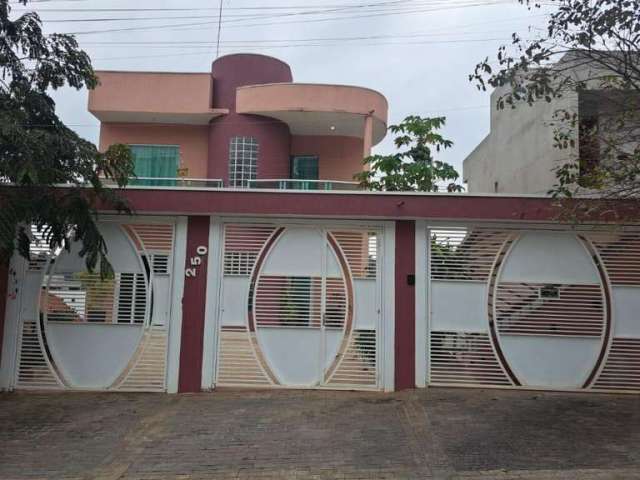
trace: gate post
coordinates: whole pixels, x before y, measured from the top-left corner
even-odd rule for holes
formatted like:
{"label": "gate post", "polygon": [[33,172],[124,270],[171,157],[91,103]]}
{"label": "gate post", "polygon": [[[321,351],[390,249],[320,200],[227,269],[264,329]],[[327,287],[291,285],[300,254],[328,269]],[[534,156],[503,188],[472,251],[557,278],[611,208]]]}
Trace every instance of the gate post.
{"label": "gate post", "polygon": [[203,346],[205,315],[209,234],[210,216],[190,216],[188,219],[184,292],[182,301],[183,307],[178,392],[197,392],[201,390],[201,381],[203,354]]}
{"label": "gate post", "polygon": [[413,220],[396,221],[395,240],[395,390],[401,390],[415,387],[415,230],[416,226]]}
{"label": "gate post", "polygon": [[[7,290],[9,270],[9,265],[7,260],[7,263],[0,262],[0,362],[1,364],[3,346],[6,311]],[[0,367],[5,367],[7,366],[0,365]]]}

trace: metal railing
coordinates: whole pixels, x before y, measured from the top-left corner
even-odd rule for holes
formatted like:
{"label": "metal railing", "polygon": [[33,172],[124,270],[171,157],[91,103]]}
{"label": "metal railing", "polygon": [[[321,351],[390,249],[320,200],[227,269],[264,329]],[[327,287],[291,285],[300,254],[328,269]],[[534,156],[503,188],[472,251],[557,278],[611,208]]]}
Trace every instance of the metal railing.
{"label": "metal railing", "polygon": [[356,182],[329,180],[310,180],[288,179],[260,179],[249,181],[249,188],[254,189],[267,189],[290,190],[322,190],[326,191],[339,190],[358,190],[360,185]]}
{"label": "metal railing", "polygon": [[[241,190],[260,189],[283,190],[314,191],[353,191],[360,190],[359,184],[355,182],[335,180],[310,180],[288,179],[257,179],[248,181],[247,186],[241,186],[235,187],[227,185],[226,187]],[[225,188],[223,179],[184,178],[186,177],[131,177],[127,186],[135,188]],[[115,181],[104,179],[103,180],[107,186],[115,186]]]}
{"label": "metal railing", "polygon": [[[224,184],[222,179],[209,179],[197,178],[175,177],[133,177],[129,179],[128,186],[131,187],[149,187],[153,188],[158,187],[195,188],[222,188]],[[114,181],[106,181],[106,185],[115,185]]]}

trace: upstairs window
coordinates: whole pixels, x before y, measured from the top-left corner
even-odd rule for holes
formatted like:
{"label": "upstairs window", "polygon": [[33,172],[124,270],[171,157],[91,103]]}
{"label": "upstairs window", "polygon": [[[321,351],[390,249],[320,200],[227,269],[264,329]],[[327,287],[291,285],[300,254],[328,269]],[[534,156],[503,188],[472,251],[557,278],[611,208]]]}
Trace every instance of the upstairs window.
{"label": "upstairs window", "polygon": [[319,178],[318,157],[310,155],[300,155],[291,157],[291,179],[308,180],[316,180]]}
{"label": "upstairs window", "polygon": [[256,179],[258,154],[259,154],[259,145],[257,140],[253,137],[237,136],[239,137],[232,137],[230,141],[229,152],[229,183],[231,187],[246,188],[251,187],[251,181]]}
{"label": "upstairs window", "polygon": [[131,185],[163,186],[171,186],[176,184],[175,178],[176,178],[179,165],[179,146],[155,145],[130,145],[133,161],[134,159],[134,172],[138,179],[131,181]]}
{"label": "upstairs window", "polygon": [[310,182],[307,180],[318,180],[319,175],[318,160],[318,156],[308,155],[291,156],[291,169],[290,173],[291,179],[298,180],[290,183],[291,188],[305,190],[309,190],[316,189],[319,185],[315,182]]}

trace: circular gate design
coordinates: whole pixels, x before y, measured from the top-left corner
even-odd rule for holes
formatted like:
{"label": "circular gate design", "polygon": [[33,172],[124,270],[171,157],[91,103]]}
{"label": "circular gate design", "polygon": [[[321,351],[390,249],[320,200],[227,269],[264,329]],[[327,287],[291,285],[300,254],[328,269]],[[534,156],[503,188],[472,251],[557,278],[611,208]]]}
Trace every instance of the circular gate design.
{"label": "circular gate design", "polygon": [[150,305],[151,298],[148,277],[144,264],[137,252],[133,243],[117,224],[101,226],[101,231],[112,253],[109,257],[115,273],[104,279],[98,271],[89,273],[77,251],[80,246],[76,245],[68,252],[63,250],[52,264],[44,280],[41,301],[46,342],[52,361],[61,379],[71,387],[84,388],[107,388],[118,378],[134,355],[141,340]]}
{"label": "circular gate design", "polygon": [[590,386],[601,364],[610,338],[610,302],[606,277],[589,242],[577,235],[540,232],[525,232],[505,243],[490,277],[488,313],[492,340],[498,358],[514,384],[523,386],[564,389],[576,389]]}
{"label": "circular gate design", "polygon": [[255,333],[257,352],[268,375],[276,384],[305,387],[322,385],[326,382],[346,349],[353,328],[353,294],[349,269],[340,249],[330,235],[321,229],[309,227],[289,227],[276,230],[256,262],[249,292],[248,310],[249,330]]}

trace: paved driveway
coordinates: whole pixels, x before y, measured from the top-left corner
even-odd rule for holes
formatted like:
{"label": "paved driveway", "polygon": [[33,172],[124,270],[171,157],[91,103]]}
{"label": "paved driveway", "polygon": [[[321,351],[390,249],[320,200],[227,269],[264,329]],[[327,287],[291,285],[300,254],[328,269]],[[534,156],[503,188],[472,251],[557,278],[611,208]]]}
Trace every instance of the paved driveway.
{"label": "paved driveway", "polygon": [[0,394],[0,479],[53,478],[153,479],[282,478],[376,479],[385,478],[579,479],[640,478],[640,398],[631,396],[552,394],[484,390],[434,389],[393,394],[369,394],[346,392],[281,391],[218,391],[214,393],[178,396],[147,394]]}

